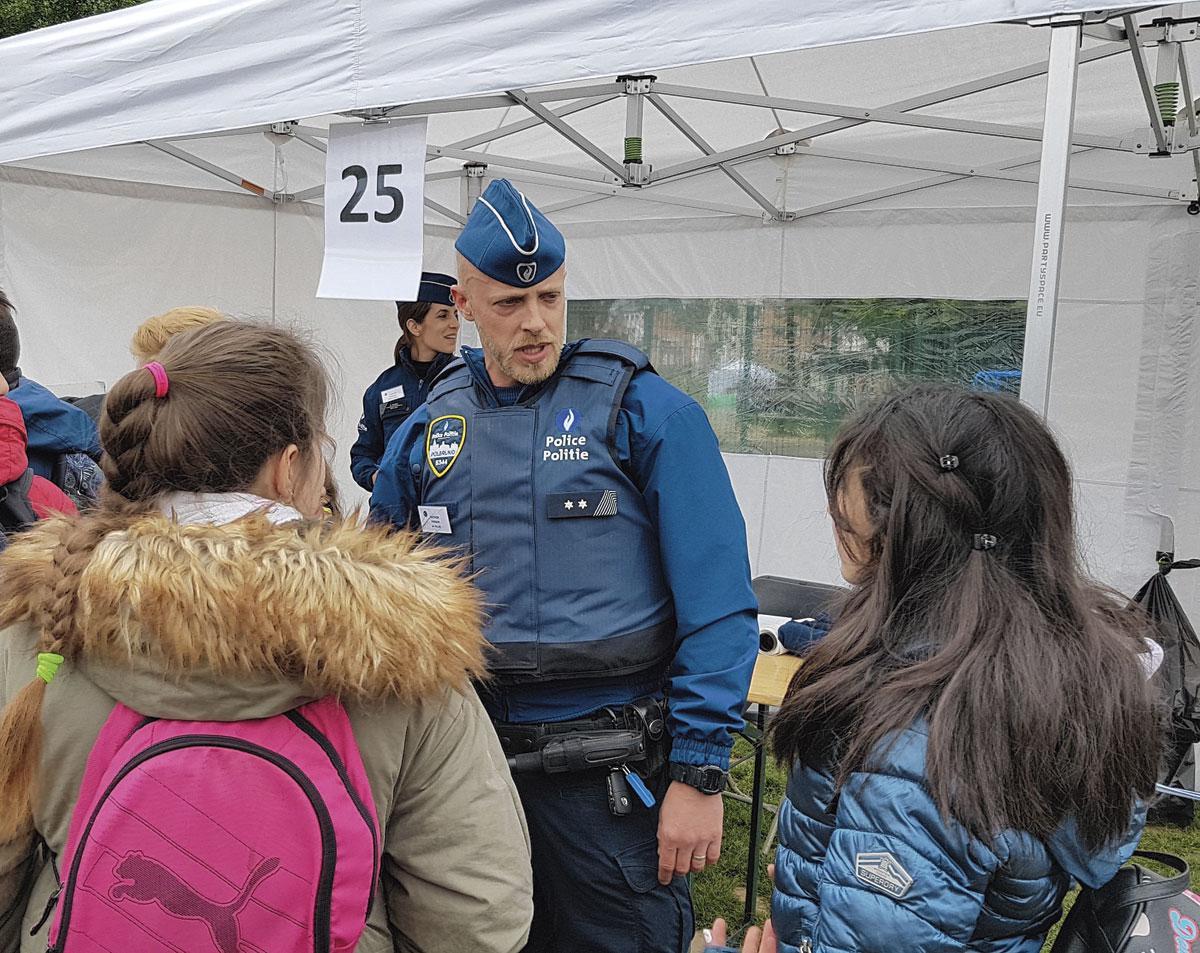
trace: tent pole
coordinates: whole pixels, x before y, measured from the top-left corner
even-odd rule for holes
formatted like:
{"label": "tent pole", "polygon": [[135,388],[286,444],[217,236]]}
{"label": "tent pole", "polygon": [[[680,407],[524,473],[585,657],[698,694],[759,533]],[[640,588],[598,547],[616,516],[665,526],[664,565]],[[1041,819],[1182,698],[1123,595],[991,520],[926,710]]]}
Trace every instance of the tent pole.
{"label": "tent pole", "polygon": [[643,128],[644,106],[647,95],[651,92],[656,77],[649,75],[629,75],[618,77],[618,82],[624,82],[626,103],[626,124],[623,161],[625,178],[630,186],[637,187],[645,185],[649,179],[650,166],[643,162]]}
{"label": "tent pole", "polygon": [[1054,18],[1050,24],[1050,51],[1031,279],[1028,301],[1022,368],[1021,399],[1045,417],[1048,412],[1056,323],[1063,235],[1077,85],[1082,21],[1077,17]]}
{"label": "tent pole", "polygon": [[[463,165],[460,194],[461,202],[461,211],[464,223],[482,193],[488,166],[481,162],[468,162]],[[459,318],[459,345],[477,348],[481,346],[478,330],[474,322]]]}

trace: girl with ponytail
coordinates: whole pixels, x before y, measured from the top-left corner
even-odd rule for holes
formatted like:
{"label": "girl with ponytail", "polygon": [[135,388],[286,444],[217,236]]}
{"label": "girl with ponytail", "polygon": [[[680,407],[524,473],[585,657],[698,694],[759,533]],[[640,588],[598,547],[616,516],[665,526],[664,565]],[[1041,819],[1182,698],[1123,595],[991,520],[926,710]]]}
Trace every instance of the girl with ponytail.
{"label": "girl with ponytail", "polygon": [[[361,840],[364,820],[379,819],[360,857],[337,856],[338,878],[360,871],[363,904],[325,912],[331,932],[348,917],[351,941],[332,949],[513,950],[523,943],[531,916],[531,877],[522,815],[493,732],[469,683],[484,673],[480,604],[457,564],[403,536],[321,516],[329,467],[322,453],[328,387],[326,374],[312,348],[281,328],[226,320],[172,337],[156,360],[124,377],[108,393],[101,423],[107,497],[84,518],[44,520],[12,542],[0,562],[0,951],[47,949],[47,929],[59,930],[56,949],[102,949],[62,923],[71,896],[74,926],[97,896],[124,922],[144,916],[154,920],[160,941],[175,948],[246,948],[252,929],[269,929],[271,950],[292,950],[285,934],[314,913],[281,905],[289,884],[305,883],[287,864],[305,838],[299,813],[290,839],[261,833],[267,854],[220,850],[213,862],[240,865],[220,883],[196,863],[188,827],[154,857],[141,849],[83,865],[104,889],[75,889],[65,866],[79,847],[76,805],[114,718],[127,710],[136,730],[187,723],[299,726],[311,710],[348,729],[327,736],[326,774],[337,766],[348,790],[360,782],[365,800],[349,818]],[[233,817],[214,817],[209,843],[254,820],[273,805],[246,792]],[[131,810],[100,838],[111,845],[148,816]],[[340,878],[330,887],[334,901],[349,889]],[[324,846],[309,861],[325,870]],[[151,828],[170,821],[151,814]],[[370,843],[379,854],[372,874]]]}
{"label": "girl with ponytail", "polygon": [[836,625],[796,674],[773,728],[777,756],[792,767],[787,798],[781,807],[772,920],[783,951],[939,951],[1037,953],[1072,881],[1100,887],[1130,855],[1144,823],[1143,800],[1153,792],[1158,747],[1155,702],[1139,661],[1146,627],[1117,597],[1089,581],[1079,567],[1069,466],[1042,420],[1013,398],[944,386],[919,386],[880,400],[842,428],[826,462],[826,491],[844,576],[851,586]]}

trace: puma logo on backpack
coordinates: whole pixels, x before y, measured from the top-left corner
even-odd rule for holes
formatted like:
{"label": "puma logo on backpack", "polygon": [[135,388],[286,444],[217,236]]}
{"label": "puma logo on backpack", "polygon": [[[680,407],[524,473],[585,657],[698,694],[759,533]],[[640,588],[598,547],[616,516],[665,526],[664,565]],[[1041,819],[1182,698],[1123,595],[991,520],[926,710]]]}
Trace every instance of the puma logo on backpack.
{"label": "puma logo on backpack", "polygon": [[240,938],[237,915],[250,899],[256,887],[280,867],[280,859],[276,857],[265,859],[252,871],[234,900],[227,903],[218,903],[204,896],[179,878],[165,866],[135,850],[125,855],[116,868],[116,875],[122,879],[110,888],[109,896],[114,900],[128,899],[136,903],[157,903],[163,910],[179,918],[205,921],[219,950],[223,953],[240,953]]}
{"label": "puma logo on backpack", "polygon": [[371,908],[380,865],[381,838],[365,770],[344,707],[331,697],[272,718],[235,722],[192,722],[148,719],[121,704],[115,707],[90,754],[59,871],[63,877],[49,940],[51,953],[107,953],[114,950],[176,949],[197,953],[301,953],[351,953],[357,945]]}

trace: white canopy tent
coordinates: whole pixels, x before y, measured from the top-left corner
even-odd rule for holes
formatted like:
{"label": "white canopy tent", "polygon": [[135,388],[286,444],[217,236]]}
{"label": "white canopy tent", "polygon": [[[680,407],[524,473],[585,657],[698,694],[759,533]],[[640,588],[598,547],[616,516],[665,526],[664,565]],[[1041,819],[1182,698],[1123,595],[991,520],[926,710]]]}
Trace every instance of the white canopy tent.
{"label": "white canopy tent", "polygon": [[[426,229],[426,264],[452,270],[452,239],[472,198],[491,175],[511,177],[562,226],[570,245],[569,294],[576,298],[934,297],[1005,298],[1046,297],[1027,334],[1026,376],[1074,459],[1088,559],[1098,575],[1128,591],[1151,571],[1164,515],[1174,521],[1180,556],[1200,554],[1200,346],[1195,329],[1200,220],[1186,213],[1195,196],[1194,115],[1165,126],[1152,87],[1178,81],[1191,102],[1197,3],[1080,15],[1090,4],[1023,0],[744,2],[412,2],[155,0],[140,7],[0,41],[0,282],[19,305],[27,371],[51,385],[108,384],[128,368],[127,336],[145,316],[187,302],[309,326],[340,367],[339,478],[358,413],[358,395],[389,358],[395,318],[388,304],[319,300],[324,131],[332,117],[430,115]],[[816,460],[739,454],[727,456],[747,520],[755,570],[830,580],[837,577]],[[1054,242],[1060,221],[1035,229],[1060,199],[1071,137],[1066,238],[1054,341]],[[1056,58],[1041,206],[1037,187],[1052,35]],[[1186,605],[1200,608],[1200,580],[1179,579]],[[1036,238],[1046,271],[1031,267]]]}

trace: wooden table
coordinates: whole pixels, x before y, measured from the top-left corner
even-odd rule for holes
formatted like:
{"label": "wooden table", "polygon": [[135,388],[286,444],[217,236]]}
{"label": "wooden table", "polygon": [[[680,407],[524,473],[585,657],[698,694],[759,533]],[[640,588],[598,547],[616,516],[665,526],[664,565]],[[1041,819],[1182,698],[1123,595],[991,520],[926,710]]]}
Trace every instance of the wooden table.
{"label": "wooden table", "polygon": [[757,659],[753,673],[748,698],[749,702],[778,708],[781,703],[789,683],[803,661],[798,656],[787,654],[773,656],[760,653]]}
{"label": "wooden table", "polygon": [[756,717],[757,737],[751,739],[755,747],[749,842],[749,854],[747,866],[744,924],[751,924],[756,917],[757,895],[757,879],[760,854],[761,818],[765,784],[766,750],[765,731],[769,709],[780,705],[792,678],[802,663],[801,658],[788,654],[771,656],[760,653],[755,664],[747,701],[758,705]]}

